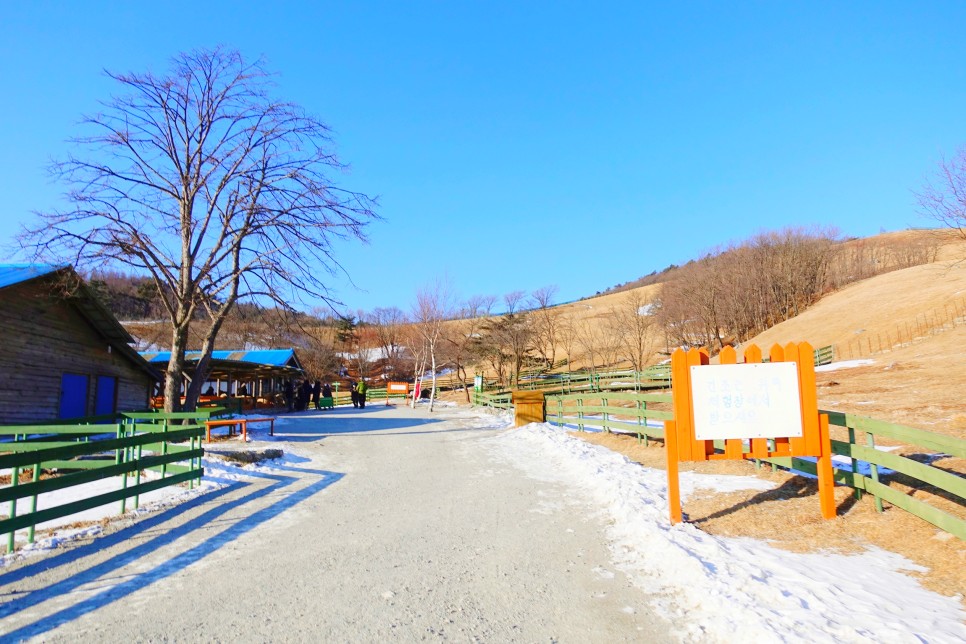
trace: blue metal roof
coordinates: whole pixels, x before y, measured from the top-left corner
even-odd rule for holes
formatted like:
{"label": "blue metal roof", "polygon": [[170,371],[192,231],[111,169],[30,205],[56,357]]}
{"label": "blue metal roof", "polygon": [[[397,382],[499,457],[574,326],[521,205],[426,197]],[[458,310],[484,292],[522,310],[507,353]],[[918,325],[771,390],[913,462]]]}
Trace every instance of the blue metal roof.
{"label": "blue metal roof", "polygon": [[[221,350],[212,352],[212,358],[216,360],[226,360],[279,367],[290,366],[297,366],[297,360],[295,365],[290,365],[294,358],[294,349],[281,349],[238,351]],[[149,362],[166,364],[170,359],[171,351],[163,352],[141,352],[142,356]],[[190,361],[200,359],[201,351],[186,351],[185,358]]]}
{"label": "blue metal roof", "polygon": [[55,272],[65,267],[61,266],[45,264],[0,264],[0,288],[4,288],[16,284],[24,282]]}

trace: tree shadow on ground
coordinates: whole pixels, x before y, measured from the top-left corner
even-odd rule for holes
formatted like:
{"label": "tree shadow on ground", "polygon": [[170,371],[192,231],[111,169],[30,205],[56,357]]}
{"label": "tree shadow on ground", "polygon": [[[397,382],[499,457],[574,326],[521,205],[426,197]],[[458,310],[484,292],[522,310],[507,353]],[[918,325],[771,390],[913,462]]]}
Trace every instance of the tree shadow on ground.
{"label": "tree shadow on ground", "polygon": [[352,436],[387,437],[422,434],[471,432],[480,430],[475,428],[446,426],[446,419],[424,418],[381,417],[370,412],[383,411],[379,408],[359,410],[350,407],[323,412],[316,412],[310,416],[292,417],[289,422],[276,426],[272,440],[290,442],[311,442],[333,436]]}
{"label": "tree shadow on ground", "polygon": [[[0,576],[0,586],[8,586],[40,573],[63,567],[64,571],[84,566],[87,559],[110,547],[122,547],[129,541],[157,529],[157,533],[141,543],[54,583],[22,594],[0,606],[0,619],[22,613],[29,616],[34,608],[47,601],[77,596],[79,601],[30,623],[2,633],[4,641],[16,641],[44,634],[87,613],[124,598],[142,588],[175,574],[340,480],[345,474],[320,470],[285,468],[318,477],[315,481],[284,496],[278,493],[305,477],[246,471],[247,476],[273,481],[268,485],[256,486],[255,482],[236,482],[140,521],[129,527],[53,557],[43,559]],[[226,528],[152,569],[121,576],[110,576],[119,570],[193,532],[209,528],[224,523]],[[163,524],[191,510],[215,501],[228,494],[252,486],[252,491],[242,496],[221,502],[181,525],[165,530]],[[273,502],[238,520],[226,516],[228,512],[273,494]],[[104,589],[92,596],[76,592],[84,586],[95,583]],[[0,596],[14,594],[16,590],[7,588]]]}

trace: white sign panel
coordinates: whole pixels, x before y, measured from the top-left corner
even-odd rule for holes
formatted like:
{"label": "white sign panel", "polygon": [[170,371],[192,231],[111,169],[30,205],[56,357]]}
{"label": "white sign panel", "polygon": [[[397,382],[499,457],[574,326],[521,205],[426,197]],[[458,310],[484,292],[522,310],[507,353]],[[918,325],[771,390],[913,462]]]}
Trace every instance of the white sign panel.
{"label": "white sign panel", "polygon": [[691,377],[695,438],[701,440],[736,438],[760,438],[799,437],[803,435],[797,367],[795,362],[690,366]]}

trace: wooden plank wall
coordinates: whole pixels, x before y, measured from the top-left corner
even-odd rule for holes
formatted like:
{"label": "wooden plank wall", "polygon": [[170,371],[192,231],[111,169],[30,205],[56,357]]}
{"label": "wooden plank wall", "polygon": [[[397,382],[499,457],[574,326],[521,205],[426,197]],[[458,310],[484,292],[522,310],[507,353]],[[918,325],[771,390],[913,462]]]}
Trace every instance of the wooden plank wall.
{"label": "wooden plank wall", "polygon": [[58,419],[59,415],[62,377],[64,373],[87,375],[90,381],[86,413],[93,414],[97,376],[112,376],[117,378],[117,410],[146,409],[153,382],[147,373],[139,368],[127,357],[116,351],[108,351],[108,343],[68,301],[54,294],[45,280],[35,280],[21,285],[14,285],[0,290],[0,425]]}

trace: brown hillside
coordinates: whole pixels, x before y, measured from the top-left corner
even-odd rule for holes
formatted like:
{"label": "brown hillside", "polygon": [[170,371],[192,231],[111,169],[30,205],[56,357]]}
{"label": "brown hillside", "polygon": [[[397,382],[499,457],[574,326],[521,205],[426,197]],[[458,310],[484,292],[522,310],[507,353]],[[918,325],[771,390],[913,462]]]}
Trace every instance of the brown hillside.
{"label": "brown hillside", "polygon": [[833,345],[836,361],[871,360],[871,364],[819,373],[820,404],[824,407],[966,437],[966,409],[963,405],[963,393],[966,389],[966,361],[962,360],[966,331],[966,263],[947,260],[884,274],[846,287],[826,297],[801,315],[769,329],[751,341],[765,349],[775,343],[783,344],[792,341],[807,341],[816,347]]}

